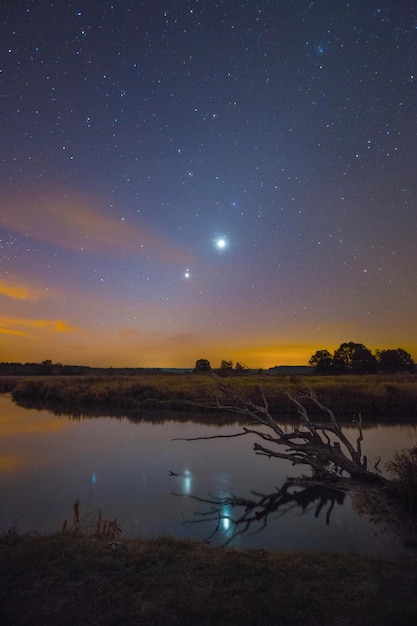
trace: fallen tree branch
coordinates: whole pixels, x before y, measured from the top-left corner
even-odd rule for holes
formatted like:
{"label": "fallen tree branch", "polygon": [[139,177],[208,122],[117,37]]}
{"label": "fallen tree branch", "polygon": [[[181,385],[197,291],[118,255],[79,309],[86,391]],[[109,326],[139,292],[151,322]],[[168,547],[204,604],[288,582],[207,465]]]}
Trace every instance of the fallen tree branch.
{"label": "fallen tree branch", "polygon": [[[330,474],[340,475],[344,472],[357,479],[371,480],[380,479],[380,474],[368,470],[366,457],[362,453],[362,443],[363,439],[361,415],[354,421],[359,431],[355,446],[345,435],[332,410],[321,403],[311,388],[291,392],[286,389],[277,389],[276,393],[283,394],[296,406],[299,422],[291,432],[286,432],[270,413],[264,389],[260,386],[261,405],[248,398],[237,386],[225,382],[214,375],[223,397],[230,398],[232,402],[220,402],[218,395],[213,402],[205,402],[199,406],[231,412],[246,416],[250,424],[263,426],[266,430],[244,427],[241,432],[229,435],[218,435],[185,439],[187,441],[195,440],[238,437],[251,434],[268,443],[268,447],[255,441],[254,450],[256,454],[289,460],[293,465],[302,464],[312,467],[313,475],[320,478]],[[326,421],[315,422],[309,417],[308,404],[312,404],[326,415]]]}

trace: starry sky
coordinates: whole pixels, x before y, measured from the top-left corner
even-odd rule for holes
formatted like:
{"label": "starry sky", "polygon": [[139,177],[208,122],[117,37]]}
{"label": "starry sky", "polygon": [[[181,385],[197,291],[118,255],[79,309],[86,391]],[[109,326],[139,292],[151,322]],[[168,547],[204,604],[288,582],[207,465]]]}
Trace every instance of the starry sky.
{"label": "starry sky", "polygon": [[223,358],[260,369],[283,364],[305,364],[317,349],[335,350],[344,341],[363,342],[370,350],[402,347],[417,359],[416,317],[417,153],[417,3],[413,0],[126,0],[100,1],[17,0],[1,3],[0,43],[0,361],[39,362],[47,358],[60,363],[110,367],[193,367],[198,358],[207,358],[215,368]]}

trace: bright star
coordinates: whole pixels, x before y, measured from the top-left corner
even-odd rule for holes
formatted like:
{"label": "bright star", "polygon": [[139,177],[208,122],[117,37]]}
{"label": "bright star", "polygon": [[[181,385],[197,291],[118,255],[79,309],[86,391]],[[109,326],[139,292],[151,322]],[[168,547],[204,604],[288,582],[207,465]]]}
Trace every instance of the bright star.
{"label": "bright star", "polygon": [[225,238],[221,237],[219,238],[217,238],[214,242],[215,246],[220,250],[222,250],[226,248],[227,246],[227,241]]}

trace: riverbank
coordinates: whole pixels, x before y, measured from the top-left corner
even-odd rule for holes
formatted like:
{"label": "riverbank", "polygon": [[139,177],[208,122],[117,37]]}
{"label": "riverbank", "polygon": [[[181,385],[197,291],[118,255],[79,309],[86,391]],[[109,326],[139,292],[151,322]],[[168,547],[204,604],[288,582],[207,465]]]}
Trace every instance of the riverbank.
{"label": "riverbank", "polygon": [[[292,391],[310,386],[323,405],[332,409],[339,419],[351,420],[353,416],[361,413],[365,426],[367,420],[372,422],[379,421],[411,422],[417,420],[417,376],[340,376],[336,377],[300,376],[244,375],[219,379],[209,375],[189,373],[185,374],[146,374],[134,376],[14,376],[0,377],[0,391],[11,393],[15,402],[28,408],[45,408],[57,414],[66,414],[76,416],[125,416],[132,420],[155,419],[169,419],[169,413],[182,413],[191,420],[194,413],[199,421],[224,420],[224,411],[204,409],[204,405],[217,403],[227,405],[231,402],[230,393],[220,387],[219,381],[233,387],[256,403],[263,404],[261,388],[267,398],[271,414],[284,418],[295,416],[296,407],[279,389]],[[317,412],[317,407],[311,405],[311,416]],[[239,417],[235,412],[230,420],[236,422]]]}
{"label": "riverbank", "polygon": [[74,536],[57,535],[44,537],[12,535],[0,537],[0,561],[3,565],[0,581],[0,622],[5,625],[41,624],[50,625],[98,624],[102,626],[113,624],[179,624],[183,625],[210,624],[315,625],[365,625],[372,621],[380,625],[414,624],[417,617],[416,574],[416,560],[412,558],[397,560],[377,560],[357,555],[302,553],[270,553],[263,551],[238,551],[170,539],[106,541]]}

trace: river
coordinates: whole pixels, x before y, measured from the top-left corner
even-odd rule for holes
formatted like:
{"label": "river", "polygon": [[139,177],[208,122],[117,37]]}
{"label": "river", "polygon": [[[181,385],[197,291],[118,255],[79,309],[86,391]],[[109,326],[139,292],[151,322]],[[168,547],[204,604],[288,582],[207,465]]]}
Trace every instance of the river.
{"label": "river", "polygon": [[[177,439],[236,433],[240,426],[211,426],[181,421],[168,421],[156,424],[148,422],[132,423],[128,419],[104,418],[73,419],[43,410],[25,409],[14,404],[8,395],[0,395],[0,532],[5,533],[14,528],[20,532],[49,533],[59,531],[65,521],[70,527],[73,517],[73,503],[78,499],[86,527],[100,508],[105,519],[116,519],[125,537],[149,538],[164,535],[222,544],[234,537],[229,546],[270,550],[356,551],[379,556],[393,556],[405,553],[406,549],[390,537],[371,527],[368,521],[357,514],[349,496],[330,493],[310,493],[301,498],[300,488],[290,487],[280,506],[270,511],[265,528],[258,532],[259,524],[250,524],[246,532],[234,536],[236,529],[232,520],[244,511],[223,503],[207,520],[205,514],[214,506],[195,499],[211,499],[234,495],[238,497],[256,499],[252,492],[275,495],[288,479],[302,472],[283,460],[269,460],[252,452],[253,436],[187,442]],[[375,425],[364,429],[364,451],[370,460],[382,457],[381,466],[393,456],[395,450],[411,446],[417,439],[416,425]],[[351,436],[355,438],[355,430],[347,429]]]}

